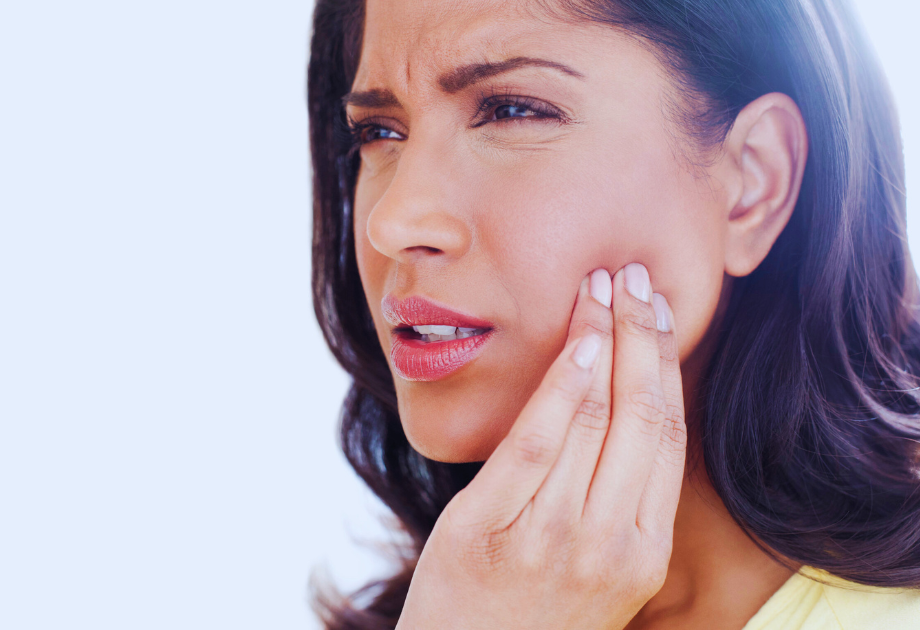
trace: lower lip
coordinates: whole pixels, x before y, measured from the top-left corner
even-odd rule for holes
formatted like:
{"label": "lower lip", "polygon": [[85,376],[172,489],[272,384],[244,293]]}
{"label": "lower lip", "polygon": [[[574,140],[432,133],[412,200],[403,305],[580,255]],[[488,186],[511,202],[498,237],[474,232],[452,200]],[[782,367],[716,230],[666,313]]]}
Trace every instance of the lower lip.
{"label": "lower lip", "polygon": [[397,374],[404,379],[412,381],[432,381],[440,379],[452,373],[465,365],[478,356],[492,335],[492,329],[482,334],[460,339],[444,341],[426,342],[404,336],[399,333],[394,334],[390,355]]}

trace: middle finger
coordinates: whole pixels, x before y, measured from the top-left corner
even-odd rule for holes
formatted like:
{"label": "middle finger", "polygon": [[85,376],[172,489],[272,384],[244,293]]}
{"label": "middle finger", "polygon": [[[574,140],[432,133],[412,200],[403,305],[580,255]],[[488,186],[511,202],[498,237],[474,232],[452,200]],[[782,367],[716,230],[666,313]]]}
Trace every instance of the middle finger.
{"label": "middle finger", "polygon": [[613,282],[614,347],[612,397],[613,411],[611,425],[587,499],[586,517],[602,523],[612,520],[635,523],[640,498],[647,483],[657,451],[666,410],[661,379],[657,318],[652,303],[652,289],[647,269],[639,263],[631,263],[615,274]]}

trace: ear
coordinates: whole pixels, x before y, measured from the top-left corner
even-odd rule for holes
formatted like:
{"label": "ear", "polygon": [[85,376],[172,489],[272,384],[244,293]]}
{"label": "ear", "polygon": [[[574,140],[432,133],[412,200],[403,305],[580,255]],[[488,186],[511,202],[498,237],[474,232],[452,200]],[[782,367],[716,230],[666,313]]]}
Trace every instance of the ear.
{"label": "ear", "polygon": [[799,108],[789,96],[781,93],[768,93],[751,102],[740,111],[723,145],[726,159],[723,163],[728,169],[727,224],[725,255],[725,273],[736,277],[747,276],[759,266],[788,222],[798,198],[808,151],[807,131]]}

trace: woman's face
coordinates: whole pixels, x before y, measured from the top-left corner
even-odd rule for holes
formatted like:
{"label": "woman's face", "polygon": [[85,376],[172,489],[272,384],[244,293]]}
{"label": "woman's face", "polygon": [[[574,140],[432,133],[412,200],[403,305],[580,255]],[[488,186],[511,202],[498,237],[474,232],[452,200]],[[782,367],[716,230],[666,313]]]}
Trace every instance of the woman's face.
{"label": "woman's face", "polygon": [[[623,33],[602,24],[566,24],[539,13],[534,3],[490,0],[367,0],[362,55],[351,93],[374,91],[372,95],[346,99],[350,119],[371,126],[362,131],[361,163],[355,195],[354,230],[359,271],[378,336],[394,377],[401,421],[412,447],[431,459],[453,462],[484,461],[503,438],[566,341],[569,322],[580,282],[593,268],[604,267],[612,274],[629,262],[642,262],[649,270],[653,290],[665,295],[674,313],[684,369],[714,317],[722,291],[726,198],[717,176],[689,166],[684,154],[688,146],[666,112],[672,83],[651,52]],[[414,333],[395,333],[382,300],[420,297],[489,323],[492,328],[484,338],[453,341],[413,341]],[[416,311],[421,321],[438,317]]]}

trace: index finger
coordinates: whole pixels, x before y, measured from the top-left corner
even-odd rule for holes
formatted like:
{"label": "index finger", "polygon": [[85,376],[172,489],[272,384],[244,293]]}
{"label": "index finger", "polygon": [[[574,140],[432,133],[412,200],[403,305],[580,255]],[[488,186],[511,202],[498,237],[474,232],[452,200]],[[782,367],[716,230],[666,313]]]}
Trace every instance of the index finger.
{"label": "index finger", "polygon": [[501,442],[471,482],[457,496],[455,515],[475,525],[485,524],[491,529],[499,531],[511,525],[525,509],[544,481],[562,449],[569,425],[591,384],[601,345],[601,338],[595,333],[589,333],[577,339],[570,340],[546,373],[540,385],[526,404],[506,437]]}

